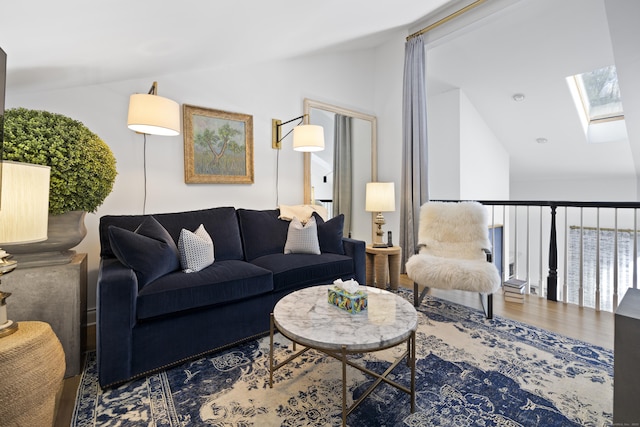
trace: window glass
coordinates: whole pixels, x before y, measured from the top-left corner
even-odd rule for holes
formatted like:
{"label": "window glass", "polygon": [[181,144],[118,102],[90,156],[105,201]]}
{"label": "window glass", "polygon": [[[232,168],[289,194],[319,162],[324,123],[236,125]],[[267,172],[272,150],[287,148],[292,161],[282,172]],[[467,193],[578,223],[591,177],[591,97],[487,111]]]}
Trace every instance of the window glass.
{"label": "window glass", "polygon": [[623,119],[623,113],[616,69],[614,65],[602,68],[574,76],[576,83],[585,111],[590,122],[602,120]]}

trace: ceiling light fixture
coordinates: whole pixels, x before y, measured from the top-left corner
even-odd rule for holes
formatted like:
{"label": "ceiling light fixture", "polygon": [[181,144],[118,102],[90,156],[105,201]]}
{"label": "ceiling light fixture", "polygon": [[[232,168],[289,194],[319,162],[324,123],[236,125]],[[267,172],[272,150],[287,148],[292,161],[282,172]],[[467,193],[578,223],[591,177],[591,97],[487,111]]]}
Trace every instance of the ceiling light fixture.
{"label": "ceiling light fixture", "polygon": [[521,102],[525,100],[525,95],[521,93],[517,93],[512,96],[512,99],[517,102]]}
{"label": "ceiling light fixture", "polygon": [[540,144],[544,144],[548,142],[548,139],[543,137],[541,137],[536,139],[536,142]]}

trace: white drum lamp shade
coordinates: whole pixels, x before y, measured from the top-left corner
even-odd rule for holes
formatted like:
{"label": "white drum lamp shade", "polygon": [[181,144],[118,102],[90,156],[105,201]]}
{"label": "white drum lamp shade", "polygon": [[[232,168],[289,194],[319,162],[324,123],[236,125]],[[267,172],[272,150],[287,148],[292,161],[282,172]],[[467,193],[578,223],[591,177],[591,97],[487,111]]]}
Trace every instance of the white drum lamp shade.
{"label": "white drum lamp shade", "polygon": [[178,103],[170,99],[152,94],[132,94],[130,98],[128,114],[128,128],[139,133],[168,136],[175,136],[180,134],[180,108]]}
{"label": "white drum lamp shade", "polygon": [[365,210],[371,212],[388,212],[395,211],[395,207],[394,182],[370,182],[366,184],[366,193]]}
{"label": "white drum lamp shade", "polygon": [[373,223],[377,225],[376,232],[376,236],[373,243],[373,247],[387,247],[387,244],[382,243],[382,235],[383,237],[382,225],[386,223],[382,212],[388,212],[395,211],[395,205],[394,182],[370,182],[366,184],[365,206],[365,210],[371,212],[378,212]]}
{"label": "white drum lamp shade", "polygon": [[9,161],[2,161],[2,172],[0,210],[0,244],[22,244],[43,241],[47,239],[48,223],[49,193],[50,167],[39,165]]}
{"label": "white drum lamp shade", "polygon": [[325,143],[324,138],[324,130],[322,126],[314,125],[298,125],[293,130],[293,148],[295,151],[310,152],[320,151],[324,150]]}

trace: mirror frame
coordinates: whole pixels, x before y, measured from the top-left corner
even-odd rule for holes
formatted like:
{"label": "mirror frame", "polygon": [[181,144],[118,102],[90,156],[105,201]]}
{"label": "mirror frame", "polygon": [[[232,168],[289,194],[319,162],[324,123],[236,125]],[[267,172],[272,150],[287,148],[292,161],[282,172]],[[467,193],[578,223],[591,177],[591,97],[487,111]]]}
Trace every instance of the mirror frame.
{"label": "mirror frame", "polygon": [[[370,122],[372,127],[371,140],[371,182],[377,181],[377,120],[376,116],[356,111],[330,104],[305,98],[303,102],[303,111],[306,116],[305,119],[308,124],[311,108],[314,108],[365,120]],[[304,156],[304,176],[303,180],[304,192],[304,204],[311,204],[311,153],[305,151]]]}

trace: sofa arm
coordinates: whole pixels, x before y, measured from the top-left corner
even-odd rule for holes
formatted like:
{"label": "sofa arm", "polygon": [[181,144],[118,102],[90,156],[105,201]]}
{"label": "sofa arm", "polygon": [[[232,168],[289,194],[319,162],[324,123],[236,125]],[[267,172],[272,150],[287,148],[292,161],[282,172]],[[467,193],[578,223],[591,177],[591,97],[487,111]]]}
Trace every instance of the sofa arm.
{"label": "sofa arm", "polygon": [[136,321],[136,300],[138,292],[138,284],[137,277],[134,271],[120,263],[117,259],[104,258],[100,262],[98,275],[96,303],[97,307],[96,320],[96,350],[100,385],[104,387],[131,378],[132,354],[132,329]]}
{"label": "sofa arm", "polygon": [[355,274],[355,280],[361,284],[366,284],[366,256],[365,251],[366,245],[364,241],[347,238],[343,238],[343,246],[345,254],[353,259]]}

